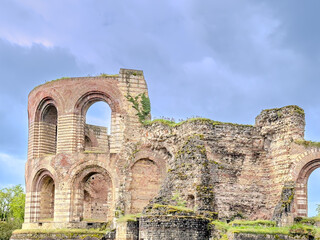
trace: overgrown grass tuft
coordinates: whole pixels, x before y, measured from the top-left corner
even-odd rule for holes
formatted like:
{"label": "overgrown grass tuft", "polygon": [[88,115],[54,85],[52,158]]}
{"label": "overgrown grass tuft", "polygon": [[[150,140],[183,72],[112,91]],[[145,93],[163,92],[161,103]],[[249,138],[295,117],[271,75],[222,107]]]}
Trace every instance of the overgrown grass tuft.
{"label": "overgrown grass tuft", "polygon": [[253,127],[253,125],[240,124],[225,122],[215,121],[210,119],[204,118],[191,118],[184,121],[178,122],[178,123],[171,121],[163,119],[155,119],[151,121],[144,121],[144,125],[148,126],[153,124],[155,123],[159,123],[172,127],[176,127],[186,123],[190,123],[193,122],[205,124],[210,124],[214,126],[219,125],[227,125],[243,127]]}
{"label": "overgrown grass tuft", "polygon": [[297,144],[302,145],[306,147],[320,147],[320,142],[309,141],[305,140],[295,140],[294,142]]}
{"label": "overgrown grass tuft", "polygon": [[142,216],[142,213],[137,213],[139,214],[129,214],[122,216],[116,220],[118,221],[116,222],[125,222],[132,221],[136,221],[137,219],[138,218]]}

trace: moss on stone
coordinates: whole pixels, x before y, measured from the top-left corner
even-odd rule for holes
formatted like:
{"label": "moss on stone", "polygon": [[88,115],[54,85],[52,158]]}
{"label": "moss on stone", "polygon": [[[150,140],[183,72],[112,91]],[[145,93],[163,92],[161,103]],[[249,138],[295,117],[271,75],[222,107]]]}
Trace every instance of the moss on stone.
{"label": "moss on stone", "polygon": [[165,210],[163,211],[167,214],[174,214],[178,215],[184,213],[193,213],[195,212],[191,209],[183,206],[164,205],[160,204],[153,204],[152,208],[154,209],[158,209]]}
{"label": "moss on stone", "polygon": [[320,142],[309,141],[305,140],[295,140],[294,142],[297,144],[302,145],[306,147],[320,147]]}
{"label": "moss on stone", "polygon": [[14,231],[13,233],[16,234],[30,234],[34,233],[43,234],[83,234],[105,234],[106,232],[99,229],[73,229],[69,228],[71,229],[19,229]]}
{"label": "moss on stone", "polygon": [[207,124],[215,126],[220,125],[229,125],[239,127],[253,127],[253,125],[242,124],[238,124],[234,123],[226,122],[215,121],[210,119],[204,118],[192,118],[176,123],[172,121],[161,119],[155,119],[151,121],[144,121],[144,125],[147,126],[155,124],[153,123],[158,123],[169,126],[170,127],[177,127],[182,125],[186,123],[191,123],[195,122],[201,124]]}
{"label": "moss on stone", "polygon": [[278,111],[281,111],[287,108],[294,110],[292,111],[301,115],[305,115],[305,113],[303,109],[296,105],[287,105],[289,106],[285,106],[280,108],[266,109],[262,110],[262,112],[260,113],[266,112],[277,111],[278,117],[281,117],[282,115],[283,114]]}
{"label": "moss on stone", "polygon": [[102,73],[99,75],[97,76],[99,77],[112,78],[119,77],[119,74],[110,74]]}
{"label": "moss on stone", "polygon": [[133,221],[137,221],[137,217],[138,218],[142,216],[142,213],[138,213],[136,214],[129,214],[122,216],[116,220],[118,221],[116,222],[126,222]]}

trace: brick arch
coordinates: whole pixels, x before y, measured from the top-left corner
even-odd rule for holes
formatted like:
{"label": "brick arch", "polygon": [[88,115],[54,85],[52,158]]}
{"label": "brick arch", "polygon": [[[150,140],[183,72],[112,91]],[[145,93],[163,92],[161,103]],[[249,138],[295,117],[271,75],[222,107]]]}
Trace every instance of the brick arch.
{"label": "brick arch", "polygon": [[57,110],[58,116],[62,114],[64,110],[63,108],[65,100],[64,99],[60,92],[54,89],[42,89],[40,92],[40,90],[32,97],[29,96],[28,112],[29,116],[29,121],[33,122],[37,122],[41,121],[41,115],[43,111],[49,105],[54,105]]}
{"label": "brick arch", "polygon": [[57,107],[57,102],[51,97],[44,97],[39,103],[36,109],[35,115],[34,118],[36,122],[42,121],[44,116],[45,110],[49,108],[47,107],[53,106],[55,107],[57,111],[57,115],[59,115],[59,111]]}
{"label": "brick arch", "polygon": [[[113,217],[114,206],[115,198],[115,191],[114,182],[111,174],[104,167],[94,164],[86,165],[76,171],[71,181],[72,190],[71,203],[71,207],[70,220],[78,222],[86,219],[84,218],[96,219],[102,221],[110,221]],[[91,210],[92,216],[88,216],[88,209]],[[86,197],[87,192],[90,198],[87,202]],[[94,196],[90,192],[90,188],[94,194],[95,192]],[[93,179],[96,177],[98,179]]]}
{"label": "brick arch", "polygon": [[39,155],[48,154],[52,154],[56,153],[57,143],[57,130],[59,111],[57,106],[58,106],[57,102],[51,97],[47,96],[40,101],[37,108],[35,112],[35,117],[34,115],[35,122],[39,122],[35,130],[40,134],[36,134],[34,141],[38,144],[37,148],[39,149]]}
{"label": "brick arch", "polygon": [[100,101],[104,101],[105,102],[110,106],[112,113],[118,113],[122,112],[122,111],[119,100],[123,97],[121,95],[117,96],[112,96],[109,94],[105,92],[99,91],[89,91],[82,95],[77,101],[75,105],[75,113],[80,114],[85,117],[86,113],[90,106],[96,102]]}
{"label": "brick arch", "polygon": [[293,181],[296,181],[303,167],[311,161],[315,159],[320,159],[320,149],[311,149],[307,151],[306,151],[298,156],[296,159],[296,162],[293,168],[291,168],[290,175]]}
{"label": "brick arch", "polygon": [[309,177],[314,170],[320,167],[320,153],[318,149],[313,149],[301,154],[298,158],[298,162],[291,172],[291,176],[295,183],[295,188],[294,207],[293,211],[295,216],[307,217],[308,213],[308,198],[307,194],[308,190],[308,181]]}
{"label": "brick arch", "polygon": [[145,206],[158,194],[166,173],[166,156],[162,154],[156,152],[150,149],[145,148],[141,150],[136,154],[135,159],[130,165],[129,168],[130,176],[127,180],[127,191],[130,192],[131,199],[128,207],[129,207],[128,211],[131,213],[137,213],[142,211]]}
{"label": "brick arch", "polygon": [[[123,120],[123,115],[126,111],[123,107],[122,99],[123,97],[120,91],[115,91],[115,89],[111,89],[111,94],[105,91],[99,91],[97,90],[85,92],[76,102],[74,109],[75,114],[80,115],[80,126],[85,126],[86,122],[86,114],[90,106],[95,103],[99,101],[106,102],[109,106],[111,110],[111,119],[110,133],[111,137],[109,146],[112,151],[116,151],[114,149],[118,147],[120,139],[123,137],[123,133],[118,126],[122,124]],[[84,128],[79,130],[82,134],[82,138],[80,141],[83,150],[85,147],[85,141]]]}
{"label": "brick arch", "polygon": [[41,168],[43,169],[38,170],[33,179],[32,186],[31,204],[32,204],[31,208],[32,212],[30,214],[31,217],[30,222],[48,221],[49,218],[53,220],[54,216],[55,193],[56,183],[55,177],[47,168]]}
{"label": "brick arch", "polygon": [[164,177],[166,173],[167,169],[166,165],[167,161],[167,156],[155,150],[151,150],[150,148],[146,147],[142,147],[135,155],[134,161],[130,164],[129,168],[133,168],[132,167],[135,163],[141,159],[148,159],[152,161],[157,165],[160,170],[162,176]]}
{"label": "brick arch", "polygon": [[43,178],[45,178],[47,176],[51,177],[56,183],[56,177],[46,168],[40,168],[42,169],[38,170],[34,176],[32,183],[32,190],[33,192],[37,192],[41,186]]}

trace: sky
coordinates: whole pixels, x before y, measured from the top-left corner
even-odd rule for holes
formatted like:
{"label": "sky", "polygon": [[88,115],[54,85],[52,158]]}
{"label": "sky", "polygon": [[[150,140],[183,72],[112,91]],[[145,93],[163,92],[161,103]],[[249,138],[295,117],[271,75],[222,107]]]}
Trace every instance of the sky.
{"label": "sky", "polygon": [[[195,116],[199,116],[221,121],[251,124],[262,109],[280,107],[287,105],[297,105],[305,109],[306,117],[306,139],[320,141],[320,93],[320,67],[320,33],[319,29],[320,15],[320,1],[314,0],[305,1],[291,0],[165,0],[159,1],[133,0],[45,0],[0,0],[0,7],[0,142],[0,187],[16,184],[24,184],[24,166],[27,154],[27,95],[34,87],[47,81],[62,77],[92,76],[102,73],[117,74],[120,68],[143,69],[148,86],[152,107],[152,114],[154,118],[165,116],[177,120]],[[315,181],[310,178],[309,186],[315,186],[311,181],[320,182],[320,172],[315,172]],[[320,193],[315,197],[320,201]]]}

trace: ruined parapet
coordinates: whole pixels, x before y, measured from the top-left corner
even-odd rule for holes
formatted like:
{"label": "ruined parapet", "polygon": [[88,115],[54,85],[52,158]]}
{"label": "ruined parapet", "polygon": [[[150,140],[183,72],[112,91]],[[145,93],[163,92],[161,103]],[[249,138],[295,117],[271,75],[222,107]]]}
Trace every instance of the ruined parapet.
{"label": "ruined parapet", "polygon": [[304,110],[297,106],[293,105],[287,106],[281,108],[277,108],[264,110],[256,117],[255,127],[260,128],[260,132],[262,136],[272,136],[278,139],[282,139],[289,138],[293,140],[299,139],[303,139],[304,135],[305,125],[305,117]]}
{"label": "ruined parapet", "polygon": [[[90,227],[95,221],[106,222],[114,219],[120,179],[116,162],[127,140],[134,138],[133,134],[141,125],[141,120],[129,99],[139,99],[143,95],[146,99],[148,95],[147,88],[142,71],[137,70],[121,69],[119,74],[115,75],[100,74],[100,76],[92,77],[63,78],[48,82],[33,89],[29,95],[28,111],[29,121],[28,158],[26,166],[26,207],[24,228],[83,228]],[[86,124],[86,114],[89,107],[97,101],[105,101],[111,108],[111,123],[110,136],[108,133],[107,128]],[[151,113],[145,113],[145,120],[149,119]]]}
{"label": "ruined parapet", "polygon": [[266,159],[264,160],[268,166],[270,178],[270,184],[266,187],[266,191],[268,199],[268,203],[270,210],[274,208],[281,198],[281,192],[285,182],[291,180],[289,176],[290,172],[290,168],[294,159],[296,152],[295,142],[304,138],[305,116],[303,109],[297,106],[292,105],[279,108],[264,110],[257,116],[255,125],[259,134],[263,137],[264,147],[266,154]]}

